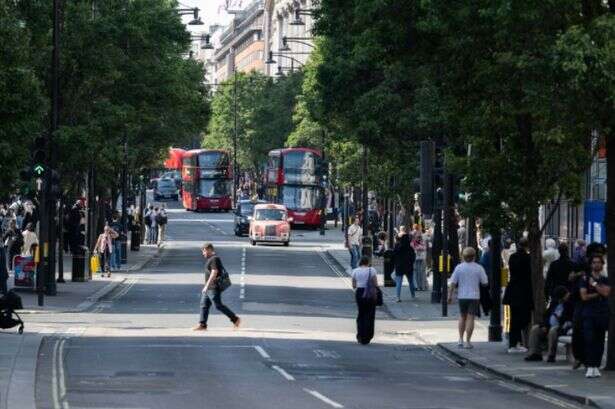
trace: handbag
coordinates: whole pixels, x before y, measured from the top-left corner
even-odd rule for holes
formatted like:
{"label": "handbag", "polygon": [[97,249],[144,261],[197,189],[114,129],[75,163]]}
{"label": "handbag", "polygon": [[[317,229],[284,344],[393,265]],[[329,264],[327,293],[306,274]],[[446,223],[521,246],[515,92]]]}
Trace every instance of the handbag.
{"label": "handbag", "polygon": [[371,279],[372,275],[371,273],[373,269],[370,267],[369,273],[370,273],[368,278],[367,285],[364,290],[363,298],[372,302],[377,306],[383,306],[383,295],[381,289],[377,286],[373,286]]}
{"label": "handbag", "polygon": [[90,259],[90,271],[93,272],[98,272],[100,269],[100,259],[98,255],[96,254],[94,255],[92,255]]}

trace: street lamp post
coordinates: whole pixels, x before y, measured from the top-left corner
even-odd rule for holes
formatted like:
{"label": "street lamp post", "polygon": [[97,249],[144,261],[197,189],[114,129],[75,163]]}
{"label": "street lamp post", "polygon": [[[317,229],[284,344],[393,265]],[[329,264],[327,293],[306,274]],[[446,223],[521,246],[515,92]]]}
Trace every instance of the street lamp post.
{"label": "street lamp post", "polygon": [[233,48],[233,78],[234,76],[233,84],[234,114],[234,123],[233,146],[233,205],[235,209],[237,202],[238,179],[237,150],[238,128],[238,123],[237,90],[237,73],[236,66],[234,60],[235,56],[235,52]]}

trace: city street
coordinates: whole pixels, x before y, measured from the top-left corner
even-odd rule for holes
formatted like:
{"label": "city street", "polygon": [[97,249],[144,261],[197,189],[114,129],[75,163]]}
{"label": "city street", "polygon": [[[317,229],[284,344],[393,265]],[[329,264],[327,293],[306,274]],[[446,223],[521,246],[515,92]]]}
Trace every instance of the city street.
{"label": "city street", "polygon": [[[385,310],[379,310],[377,318],[377,335],[370,346],[360,346],[355,341],[355,305],[348,278],[339,276],[330,266],[322,251],[327,242],[312,231],[295,231],[289,248],[276,245],[251,247],[248,240],[233,236],[232,214],[186,212],[174,201],[170,206],[166,247],[140,271],[84,312],[49,315],[37,314],[28,317],[28,325],[46,334],[39,352],[36,383],[36,401],[38,409],[79,408],[481,408],[497,407],[504,401],[516,408],[576,407],[569,403],[462,366],[412,335],[413,322],[393,319]],[[234,285],[224,293],[223,301],[242,318],[242,327],[235,331],[226,317],[212,309],[208,332],[193,332],[190,328],[197,323],[199,296],[203,281],[203,262],[199,248],[205,240],[214,242]]]}

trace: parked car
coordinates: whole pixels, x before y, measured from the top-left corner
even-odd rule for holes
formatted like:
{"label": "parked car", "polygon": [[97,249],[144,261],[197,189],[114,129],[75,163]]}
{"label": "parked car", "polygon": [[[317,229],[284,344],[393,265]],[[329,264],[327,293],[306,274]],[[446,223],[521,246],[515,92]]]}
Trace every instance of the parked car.
{"label": "parked car", "polygon": [[290,242],[290,224],[293,219],[288,217],[288,213],[286,207],[282,205],[267,203],[269,204],[257,204],[254,208],[253,218],[250,222],[249,231],[250,240],[252,245],[256,245],[257,242],[282,242],[284,246],[288,246]]}
{"label": "parked car", "polygon": [[267,202],[260,200],[252,201],[254,200],[247,200],[239,200],[235,211],[234,226],[234,231],[236,236],[241,236],[249,234],[249,229],[250,223],[253,217],[254,209],[257,204],[262,204]]}
{"label": "parked car", "polygon": [[154,200],[159,200],[163,198],[167,198],[177,200],[179,199],[179,194],[178,189],[173,179],[166,179],[160,178],[155,185],[153,193],[154,195]]}

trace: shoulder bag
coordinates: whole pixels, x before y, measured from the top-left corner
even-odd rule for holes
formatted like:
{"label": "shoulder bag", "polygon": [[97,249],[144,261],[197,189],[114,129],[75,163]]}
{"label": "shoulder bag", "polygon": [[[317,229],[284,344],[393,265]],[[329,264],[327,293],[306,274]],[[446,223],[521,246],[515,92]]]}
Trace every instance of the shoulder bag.
{"label": "shoulder bag", "polygon": [[369,275],[366,287],[364,288],[363,298],[371,301],[377,306],[383,306],[383,296],[382,292],[378,286],[374,286],[371,279],[373,270],[375,276],[376,274],[374,270],[371,266],[369,270]]}

